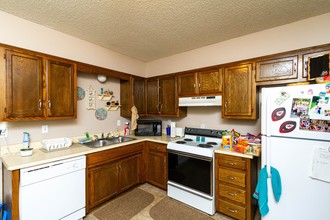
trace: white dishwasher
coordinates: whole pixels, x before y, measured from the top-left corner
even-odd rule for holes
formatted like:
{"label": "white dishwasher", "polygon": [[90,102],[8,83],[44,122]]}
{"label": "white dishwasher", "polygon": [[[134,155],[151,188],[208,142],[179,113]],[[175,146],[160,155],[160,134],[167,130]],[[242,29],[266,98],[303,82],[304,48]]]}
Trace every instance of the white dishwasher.
{"label": "white dishwasher", "polygon": [[20,170],[19,212],[21,220],[46,220],[75,220],[80,219],[85,216],[85,179],[86,157],[84,156],[77,157],[68,159],[26,168]]}

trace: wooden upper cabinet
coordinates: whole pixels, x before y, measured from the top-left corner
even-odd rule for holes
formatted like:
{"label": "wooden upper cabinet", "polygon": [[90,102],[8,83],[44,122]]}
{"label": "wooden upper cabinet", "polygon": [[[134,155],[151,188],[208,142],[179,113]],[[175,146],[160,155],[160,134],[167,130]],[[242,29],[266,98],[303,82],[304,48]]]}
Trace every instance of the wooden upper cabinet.
{"label": "wooden upper cabinet", "polygon": [[70,63],[66,63],[54,60],[46,60],[47,70],[47,79],[48,77],[47,86],[47,101],[46,105],[47,111],[47,117],[63,117],[76,118],[76,72],[76,68],[74,64]]}
{"label": "wooden upper cabinet", "polygon": [[258,61],[257,63],[256,78],[256,82],[271,81],[276,80],[280,80],[297,79],[298,77],[298,56],[290,56],[292,57],[277,58],[275,59]]}
{"label": "wooden upper cabinet", "polygon": [[159,90],[159,83],[158,78],[154,78],[150,79],[147,79],[147,114],[160,114],[160,109]]}
{"label": "wooden upper cabinet", "polygon": [[250,63],[241,65],[226,67],[224,70],[224,79],[222,109],[222,117],[225,118],[250,119],[256,119],[256,92],[255,85],[253,80],[252,71],[253,64]]}
{"label": "wooden upper cabinet", "polygon": [[222,89],[222,69],[218,69],[220,70],[211,70],[200,72],[198,74],[198,82],[199,94],[201,95],[206,94],[221,93]]}
{"label": "wooden upper cabinet", "polygon": [[185,116],[187,113],[186,108],[179,108],[178,104],[177,85],[177,78],[174,76],[166,76],[162,77],[159,77],[147,79],[147,114],[150,115],[173,116]]}
{"label": "wooden upper cabinet", "polygon": [[6,83],[5,88],[6,103],[4,109],[5,114],[2,120],[14,121],[15,120],[36,120],[57,119],[76,118],[76,69],[75,64],[46,58],[32,53],[27,53],[20,51],[10,50],[6,50],[5,54],[6,62]]}
{"label": "wooden upper cabinet", "polygon": [[221,93],[222,87],[222,70],[220,69],[210,69],[212,70],[207,70],[200,72],[189,73],[181,74],[178,76],[179,80],[179,96],[182,97],[188,96],[209,95],[215,95]]}
{"label": "wooden upper cabinet", "polygon": [[160,92],[160,113],[164,115],[176,115],[178,110],[178,105],[177,86],[177,81],[175,77],[168,77],[164,78],[160,78],[159,80]]}
{"label": "wooden upper cabinet", "polygon": [[6,114],[7,118],[27,119],[35,117],[43,117],[43,74],[42,57],[31,55],[21,53],[7,50],[5,55],[6,59]]}
{"label": "wooden upper cabinet", "polygon": [[178,92],[180,97],[185,96],[194,96],[198,95],[197,84],[197,74],[195,73],[186,73],[178,76],[179,88],[179,92]]}
{"label": "wooden upper cabinet", "polygon": [[142,116],[146,114],[146,81],[144,78],[136,77],[131,77],[130,80],[121,80],[120,83],[120,96],[121,104],[120,113],[122,117],[130,117],[131,115],[131,109],[133,105],[135,105],[138,111],[139,116]]}

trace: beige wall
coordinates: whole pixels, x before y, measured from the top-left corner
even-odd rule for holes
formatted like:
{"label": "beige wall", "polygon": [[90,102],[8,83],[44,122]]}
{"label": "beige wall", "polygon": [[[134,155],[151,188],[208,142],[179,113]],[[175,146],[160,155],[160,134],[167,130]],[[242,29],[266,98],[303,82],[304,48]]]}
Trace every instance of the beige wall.
{"label": "beige wall", "polygon": [[[330,43],[330,28],[330,13],[279,27],[208,46],[151,62],[145,63],[139,61],[59,32],[53,30],[16,17],[0,11],[0,25],[3,30],[0,35],[0,43],[11,45],[83,62],[103,67],[117,70],[137,75],[146,75],[150,76],[224,63],[279,52],[321,44]],[[7,144],[16,144],[21,143],[23,130],[31,133],[32,141],[39,141],[43,139],[61,137],[65,136],[69,137],[81,135],[85,132],[97,133],[117,129],[116,121],[121,119],[122,125],[118,128],[121,130],[126,119],[120,117],[119,112],[109,112],[108,118],[103,121],[95,120],[94,111],[87,111],[85,101],[78,101],[78,119],[74,120],[26,122],[14,122],[8,123],[9,135],[7,139]],[[207,128],[220,129],[234,129],[243,133],[258,133],[260,129],[260,120],[251,121],[247,120],[230,120],[221,118],[221,111],[219,107],[188,107],[188,116],[180,119],[172,118],[168,119],[176,122],[178,127],[188,126],[193,127],[198,127],[203,123]],[[95,76],[82,74],[78,76],[78,85],[86,88],[91,84],[98,92],[100,87],[109,88],[119,97],[119,81],[115,79],[109,80],[105,85],[97,82]],[[49,125],[49,134],[41,134],[41,125]],[[164,127],[166,126],[168,118],[162,118]],[[103,104],[97,103],[98,108]],[[0,142],[1,147],[4,142]]]}
{"label": "beige wall", "polygon": [[[96,119],[95,114],[95,110],[87,110],[87,93],[86,96],[83,100],[77,102],[77,110],[78,118],[70,120],[50,121],[13,122],[7,123],[8,129],[8,135],[7,142],[9,145],[22,143],[23,132],[25,131],[31,133],[31,142],[39,141],[45,139],[63,137],[71,137],[84,135],[85,131],[91,134],[113,131],[116,129],[122,130],[126,119],[120,117],[120,111],[109,111],[106,119],[101,121]],[[118,79],[108,78],[107,82],[102,84],[98,82],[95,75],[83,74],[78,74],[77,85],[86,90],[88,89],[90,85],[99,93],[101,88],[113,90],[114,94],[113,101],[119,100],[120,85]],[[105,107],[106,101],[100,101],[97,97],[96,102],[96,108]],[[41,125],[48,125],[49,133],[45,134],[41,133]],[[117,120],[121,120],[121,126],[117,126]]]}
{"label": "beige wall", "polygon": [[248,35],[211,45],[182,53],[160,59],[146,64],[146,76],[155,76],[163,74],[176,72],[204,67],[237,61],[272,54],[319,45],[330,43],[330,13],[328,13],[323,15],[314,17],[289,24]]}
{"label": "beige wall", "polygon": [[104,48],[88,42],[37,24],[31,22],[9,14],[4,12],[0,11],[0,24],[1,30],[0,39],[0,43],[6,44],[32,50],[77,61],[124,72],[136,75],[144,75],[145,69],[145,63],[113,51],[108,50]]}

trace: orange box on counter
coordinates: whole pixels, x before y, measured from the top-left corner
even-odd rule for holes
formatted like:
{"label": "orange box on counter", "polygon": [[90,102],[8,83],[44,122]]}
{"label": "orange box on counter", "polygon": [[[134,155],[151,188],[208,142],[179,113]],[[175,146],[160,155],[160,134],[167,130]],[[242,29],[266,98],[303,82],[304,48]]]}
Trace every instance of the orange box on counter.
{"label": "orange box on counter", "polygon": [[222,148],[226,150],[232,150],[232,135],[223,135],[222,138]]}

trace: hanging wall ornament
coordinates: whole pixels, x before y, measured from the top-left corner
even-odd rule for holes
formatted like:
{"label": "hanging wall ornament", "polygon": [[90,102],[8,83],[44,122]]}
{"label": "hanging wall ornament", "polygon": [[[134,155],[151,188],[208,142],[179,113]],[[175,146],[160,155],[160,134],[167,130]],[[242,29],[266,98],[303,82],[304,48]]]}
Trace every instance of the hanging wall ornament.
{"label": "hanging wall ornament", "polygon": [[77,87],[77,100],[79,101],[84,99],[85,97],[85,90],[83,88],[79,87]]}
{"label": "hanging wall ornament", "polygon": [[106,110],[103,108],[98,108],[95,112],[95,117],[99,120],[103,120],[107,118],[107,110]]}
{"label": "hanging wall ornament", "polygon": [[96,108],[96,92],[90,84],[88,91],[87,109],[90,110],[95,110]]}

